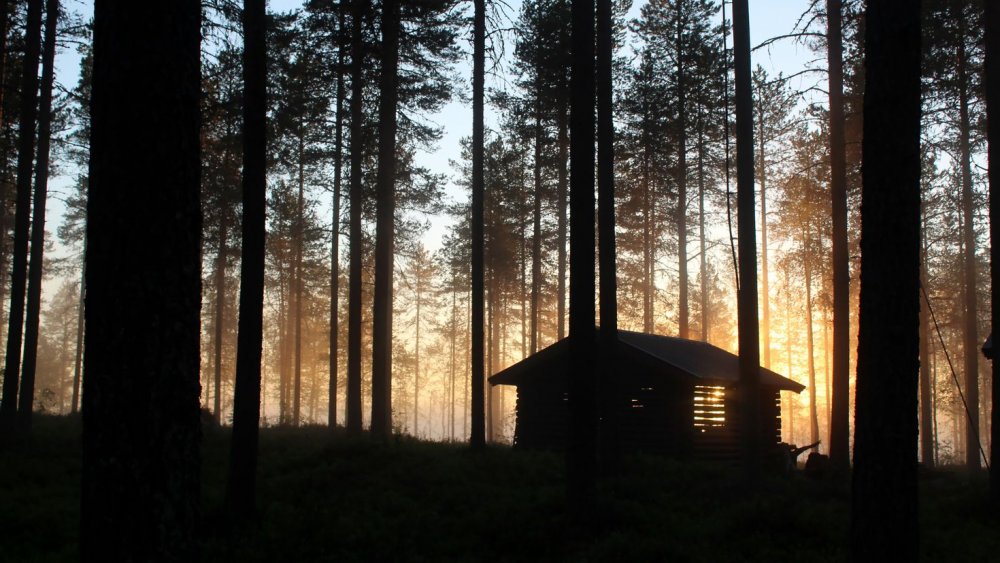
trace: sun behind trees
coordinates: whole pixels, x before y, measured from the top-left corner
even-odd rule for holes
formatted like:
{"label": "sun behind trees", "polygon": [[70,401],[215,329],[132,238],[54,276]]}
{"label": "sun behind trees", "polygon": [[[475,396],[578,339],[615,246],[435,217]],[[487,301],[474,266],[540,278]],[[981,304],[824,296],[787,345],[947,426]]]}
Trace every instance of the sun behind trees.
{"label": "sun behind trees", "polygon": [[[448,495],[474,496],[482,509],[534,507],[572,529],[587,559],[606,557],[608,535],[633,533],[622,506],[655,507],[643,533],[677,519],[677,483],[720,481],[706,496],[707,514],[723,523],[750,503],[778,505],[775,518],[801,514],[797,496],[829,508],[829,525],[801,549],[835,548],[858,559],[915,558],[934,537],[920,536],[918,523],[949,512],[938,492],[919,493],[920,467],[970,497],[984,490],[995,425],[993,347],[987,223],[989,115],[994,109],[992,10],[975,1],[812,2],[778,7],[712,0],[526,0],[513,7],[499,2],[326,0],[137,4],[97,2],[92,22],[56,0],[0,3],[0,292],[6,350],[0,410],[0,447],[17,459],[39,453],[36,428],[50,429],[51,413],[81,413],[80,550],[83,560],[186,560],[233,547],[258,526],[268,534],[302,487],[340,517],[393,500],[417,531],[353,545],[346,554],[407,559],[444,514],[456,539],[477,526],[469,504]],[[345,537],[344,523],[319,518],[283,529],[306,538],[302,553]],[[394,473],[407,486],[359,503],[365,476]],[[67,89],[58,53],[70,40],[79,42],[80,72]],[[407,469],[413,460],[459,460],[440,476]],[[355,528],[366,539],[390,530],[374,512]],[[645,482],[644,463],[668,468],[657,482]],[[667,549],[652,555],[699,560],[701,555]],[[497,559],[515,558],[498,532]],[[46,242],[46,215],[60,237]],[[487,496],[513,480],[508,497]]]}

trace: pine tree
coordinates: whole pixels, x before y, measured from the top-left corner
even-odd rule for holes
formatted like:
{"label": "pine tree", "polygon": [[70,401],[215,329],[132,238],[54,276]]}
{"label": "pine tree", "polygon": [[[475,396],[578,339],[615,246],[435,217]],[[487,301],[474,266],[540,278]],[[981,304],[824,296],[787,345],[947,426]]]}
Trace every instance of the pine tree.
{"label": "pine tree", "polygon": [[863,162],[861,286],[851,523],[851,552],[854,560],[867,561],[894,559],[915,560],[918,556],[916,417],[917,400],[919,287],[920,101],[920,4],[901,0],[867,4],[865,37],[866,59]]}
{"label": "pine tree", "polygon": [[24,316],[24,309],[31,195],[32,165],[34,157],[37,110],[38,68],[41,45],[42,0],[29,0],[26,21],[25,44],[20,90],[21,94],[17,151],[16,186],[16,198],[14,222],[13,255],[11,274],[10,308],[8,314],[7,345],[5,359],[3,396],[0,402],[0,432],[11,430],[16,418]]}
{"label": "pine tree", "polygon": [[237,519],[255,513],[255,489],[261,394],[261,358],[262,354],[265,247],[266,167],[267,144],[266,133],[266,85],[267,79],[266,0],[245,0],[242,21],[244,41],[243,68],[244,97],[243,116],[243,196],[242,247],[239,317],[233,416],[233,431],[226,501],[231,515]]}
{"label": "pine tree", "polygon": [[80,556],[83,561],[130,560],[186,560],[198,558],[195,528],[199,520],[199,354],[200,260],[199,142],[201,5],[193,0],[164,3],[96,3],[94,17],[94,55],[90,181],[88,214],[86,354],[83,404]]}

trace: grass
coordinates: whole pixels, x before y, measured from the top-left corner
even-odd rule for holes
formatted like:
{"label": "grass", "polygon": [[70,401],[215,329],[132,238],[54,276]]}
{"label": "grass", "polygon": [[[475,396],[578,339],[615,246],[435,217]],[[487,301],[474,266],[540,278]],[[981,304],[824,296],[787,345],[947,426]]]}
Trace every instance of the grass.
{"label": "grass", "polygon": [[[431,443],[402,438],[387,446],[330,435],[325,428],[265,428],[260,439],[259,516],[255,524],[237,534],[227,533],[221,506],[228,452],[228,432],[216,430],[205,434],[203,460],[203,554],[206,561],[795,561],[846,561],[849,497],[846,485],[791,476],[769,481],[756,493],[744,493],[734,472],[724,467],[648,457],[626,458],[619,477],[604,479],[596,496],[596,516],[584,519],[567,508],[561,456],[496,447],[474,454],[461,445]],[[0,561],[75,561],[78,520],[79,462],[79,419],[39,416],[31,443],[12,444],[0,456]],[[940,471],[921,479],[921,551],[926,561],[987,561],[1000,559],[1000,537],[996,519],[987,513],[985,480],[954,471]]]}

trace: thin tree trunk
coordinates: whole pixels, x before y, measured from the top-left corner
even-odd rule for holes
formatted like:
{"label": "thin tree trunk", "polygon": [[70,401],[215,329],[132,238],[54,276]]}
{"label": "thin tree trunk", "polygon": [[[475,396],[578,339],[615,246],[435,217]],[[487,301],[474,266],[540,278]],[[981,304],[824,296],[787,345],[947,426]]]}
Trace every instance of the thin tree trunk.
{"label": "thin tree trunk", "polygon": [[217,423],[221,424],[222,420],[221,409],[222,352],[223,325],[225,298],[225,269],[227,249],[226,244],[226,219],[222,210],[223,217],[221,219],[219,244],[215,269],[215,285],[216,295],[213,342],[214,346],[214,415]]}
{"label": "thin tree trunk", "polygon": [[754,190],[754,169],[752,91],[750,64],[749,12],[746,0],[734,0],[733,6],[737,172],[739,270],[738,315],[740,382],[744,425],[743,442],[745,468],[749,482],[755,482],[759,476],[764,444],[761,390],[759,380],[760,359],[757,290],[756,246]]}
{"label": "thin tree trunk", "polygon": [[338,408],[337,402],[339,358],[338,339],[339,335],[340,251],[341,203],[343,152],[343,116],[345,96],[344,87],[344,65],[345,45],[344,34],[346,15],[346,6],[338,4],[337,54],[336,73],[337,77],[334,173],[334,190],[332,206],[331,245],[331,281],[329,331],[329,373],[328,424],[330,429],[336,428]]}
{"label": "thin tree trunk", "polygon": [[[1000,261],[997,248],[1000,243],[1000,179],[998,172],[1000,168],[1000,97],[1000,16],[1000,11],[995,2],[985,2],[985,80],[987,115],[987,132],[989,163],[989,194],[990,238],[991,242],[990,263],[992,284],[991,289],[991,326],[995,327],[1000,326]],[[994,512],[1000,504],[1000,469],[996,469],[1000,461],[1000,450],[997,446],[1000,433],[1000,409],[997,405],[1000,400],[1000,365],[994,359],[991,363],[992,372],[991,435],[990,489]],[[997,349],[996,339],[993,350]]]}
{"label": "thin tree trunk", "polygon": [[372,435],[387,440],[392,432],[391,382],[392,378],[392,326],[395,190],[397,109],[398,96],[397,77],[400,25],[400,5],[398,0],[383,0],[381,29],[382,37],[381,77],[379,105],[379,147],[376,195],[376,238],[373,318],[372,411]]}
{"label": "thin tree trunk", "polygon": [[862,163],[861,281],[852,493],[851,556],[856,561],[917,560],[919,555],[917,499],[917,390],[919,326],[920,192],[920,3],[907,0],[886,0],[867,3],[865,38],[866,55]]}
{"label": "thin tree trunk", "polygon": [[5,361],[3,396],[0,402],[0,431],[11,429],[15,423],[18,404],[18,393],[23,331],[29,227],[29,217],[31,202],[32,164],[34,159],[37,107],[38,71],[41,37],[42,0],[29,0],[26,19],[25,47],[20,90],[22,97],[20,104],[15,211],[11,278],[10,303]]}
{"label": "thin tree trunk", "polygon": [[557,342],[565,337],[566,315],[566,280],[567,258],[566,250],[567,234],[567,199],[568,169],[567,165],[569,140],[566,101],[559,103],[558,114],[558,161],[557,206]]}
{"label": "thin tree trunk", "polygon": [[[84,333],[85,305],[86,288],[85,284],[86,274],[86,264],[84,260],[81,271],[79,298],[77,316],[77,325],[73,383],[71,410],[71,414],[77,414],[79,406],[82,368]],[[86,237],[84,237],[84,257],[86,253]]]}
{"label": "thin tree trunk", "polygon": [[677,26],[676,33],[677,49],[676,58],[677,64],[675,78],[677,85],[678,122],[677,175],[678,198],[675,221],[678,232],[678,282],[679,286],[678,307],[678,336],[683,339],[689,338],[689,325],[687,237],[687,161],[686,80],[684,64],[684,45],[682,4],[681,0],[677,0]]}
{"label": "thin tree trunk", "polygon": [[449,408],[450,424],[449,439],[454,442],[455,436],[455,390],[457,358],[456,352],[457,338],[457,292],[454,286],[454,279],[453,277],[452,298],[451,333],[450,338],[451,342],[450,357],[450,395]]}
{"label": "thin tree trunk", "polygon": [[[814,352],[813,307],[812,290],[811,241],[808,227],[803,244],[803,265],[805,280],[806,313],[807,349],[808,382],[810,402],[810,443],[819,442],[819,430],[817,400],[817,388]],[[818,451],[818,446],[813,450]]]}
{"label": "thin tree trunk", "polygon": [[414,437],[418,436],[419,390],[420,368],[420,344],[421,340],[420,327],[422,291],[421,282],[419,278],[415,280],[416,291],[415,308],[415,363],[414,378],[413,419],[414,421],[413,432]]}
{"label": "thin tree trunk", "polygon": [[966,403],[970,422],[966,426],[966,464],[969,469],[975,471],[980,469],[979,430],[979,394],[978,365],[979,345],[977,319],[978,301],[976,287],[976,252],[974,226],[974,209],[971,164],[970,134],[971,130],[969,103],[964,7],[960,7],[958,36],[960,40],[957,57],[957,77],[959,89],[959,141],[961,173],[964,255],[964,337],[963,342]]}
{"label": "thin tree trunk", "polygon": [[18,410],[18,425],[24,433],[30,432],[31,428],[38,346],[44,248],[45,217],[48,181],[52,110],[52,97],[57,24],[59,16],[59,0],[47,0],[45,30],[43,48],[42,78],[39,105],[39,125],[38,148],[36,160],[33,212],[31,231],[31,253],[28,274],[27,301],[27,315],[25,332],[24,355],[21,377],[21,391]]}
{"label": "thin tree trunk", "polygon": [[363,124],[363,58],[364,48],[363,37],[364,23],[369,7],[369,0],[352,0],[351,72],[350,129],[350,153],[351,161],[350,182],[349,253],[348,354],[348,363],[346,407],[347,431],[355,436],[362,431],[361,367],[362,357],[362,231],[361,224],[363,201],[363,150],[362,146]]}
{"label": "thin tree trunk", "polygon": [[474,0],[473,39],[473,149],[471,212],[471,228],[472,244],[471,267],[471,427],[470,445],[474,449],[484,448],[486,435],[484,352],[484,243],[483,221],[484,215],[484,96],[485,46],[485,0]]}
{"label": "thin tree trunk", "polygon": [[539,304],[541,277],[541,217],[542,185],[541,172],[542,132],[540,100],[541,94],[541,87],[536,84],[536,97],[534,131],[534,160],[533,164],[534,186],[533,212],[532,253],[531,317],[530,340],[530,353],[534,355],[538,351],[539,329]]}
{"label": "thin tree trunk", "polygon": [[841,0],[827,0],[828,28],[828,57],[829,79],[831,190],[832,204],[833,314],[833,368],[830,446],[831,462],[840,470],[846,472],[849,467],[849,408],[850,398],[849,381],[850,359],[850,288],[848,242],[845,124],[843,104],[843,64]]}
{"label": "thin tree trunk", "polygon": [[[706,236],[705,191],[705,180],[704,161],[705,153],[704,124],[700,122],[699,127],[698,160],[698,197],[700,260],[701,340],[709,343],[711,325],[707,253]],[[701,114],[698,119],[701,120]]]}
{"label": "thin tree trunk", "polygon": [[[298,426],[300,422],[301,407],[302,347],[302,308],[303,292],[302,265],[304,240],[304,130],[300,130],[298,141],[298,181],[297,214],[294,232],[294,241],[295,249],[292,282],[292,286],[294,293],[294,380],[292,426]],[[300,122],[300,128],[305,127]]]}
{"label": "thin tree trunk", "polygon": [[265,260],[266,158],[267,152],[266,129],[266,78],[267,58],[266,35],[266,0],[244,0],[242,21],[244,38],[243,73],[244,97],[243,120],[242,230],[238,327],[233,408],[233,424],[226,496],[227,509],[231,518],[245,518],[255,513],[255,491],[260,413],[267,408],[262,402],[262,375],[263,311]]}
{"label": "thin tree trunk", "polygon": [[762,356],[762,365],[767,368],[771,368],[770,311],[768,236],[767,205],[767,165],[765,157],[765,125],[764,117],[765,113],[762,108],[757,112],[759,137],[757,146],[759,162],[757,164],[759,173],[760,193],[760,214],[761,254],[760,258],[761,272],[760,276],[761,290],[761,313],[760,332]]}
{"label": "thin tree trunk", "polygon": [[[920,341],[919,345],[920,363],[920,381],[919,385],[920,401],[920,429],[921,459],[925,467],[934,468],[933,441],[931,391],[931,364],[929,356],[930,350],[930,327],[928,307],[925,299],[920,299]],[[927,232],[925,220],[922,216],[921,247],[920,283],[922,292],[928,292],[926,259],[927,255]],[[924,210],[922,204],[922,215]]]}

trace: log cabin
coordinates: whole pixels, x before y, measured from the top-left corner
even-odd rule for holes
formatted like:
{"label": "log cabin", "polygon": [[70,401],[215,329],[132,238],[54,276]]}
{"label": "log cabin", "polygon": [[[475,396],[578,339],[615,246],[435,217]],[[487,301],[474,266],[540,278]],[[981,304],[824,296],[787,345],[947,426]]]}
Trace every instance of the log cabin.
{"label": "log cabin", "polygon": [[[619,447],[624,451],[663,454],[671,457],[730,460],[739,456],[740,419],[738,398],[739,366],[738,356],[705,342],[620,330],[613,381],[617,384],[601,390],[602,410],[616,414]],[[519,448],[560,450],[566,445],[568,414],[566,393],[569,339],[566,338],[488,378],[491,385],[514,385],[517,393],[514,447]],[[776,449],[781,440],[780,391],[799,393],[806,387],[761,366],[760,377],[765,412],[762,420]]]}

